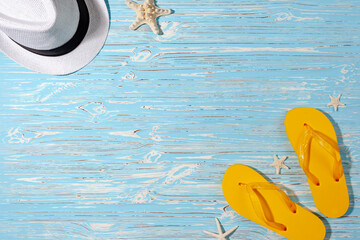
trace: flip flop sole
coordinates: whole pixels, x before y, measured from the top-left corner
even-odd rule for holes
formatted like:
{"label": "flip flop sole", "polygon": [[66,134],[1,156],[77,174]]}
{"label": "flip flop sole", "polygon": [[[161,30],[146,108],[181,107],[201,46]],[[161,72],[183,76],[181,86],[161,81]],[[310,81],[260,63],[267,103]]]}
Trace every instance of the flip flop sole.
{"label": "flip flop sole", "polygon": [[[312,141],[310,146],[309,165],[309,171],[319,179],[320,186],[318,186],[308,179],[308,181],[313,197],[317,209],[326,216],[330,218],[336,218],[345,214],[349,206],[349,196],[344,173],[337,181],[334,180],[333,173],[334,159],[320,144],[315,141]],[[299,148],[304,131],[304,124],[306,124],[316,131],[324,135],[336,144],[337,151],[339,151],[336,134],[333,126],[329,119],[321,112],[317,109],[305,107],[301,107],[290,110],[287,114],[285,120],[285,128],[290,142],[299,157]],[[342,168],[341,158],[340,160],[340,167]]]}
{"label": "flip flop sole", "polygon": [[289,239],[298,240],[311,239],[313,240],[324,239],[326,232],[324,224],[317,216],[300,206],[296,204],[296,213],[291,212],[281,199],[277,191],[266,190],[262,190],[260,194],[257,194],[261,203],[267,211],[263,213],[270,219],[286,226],[286,231],[276,229],[266,224],[256,213],[247,191],[239,187],[239,183],[243,183],[247,184],[256,182],[259,183],[263,182],[268,183],[268,181],[253,169],[245,165],[236,164],[229,167],[224,175],[222,183],[223,193],[228,203],[234,211],[248,219],[257,223]]}

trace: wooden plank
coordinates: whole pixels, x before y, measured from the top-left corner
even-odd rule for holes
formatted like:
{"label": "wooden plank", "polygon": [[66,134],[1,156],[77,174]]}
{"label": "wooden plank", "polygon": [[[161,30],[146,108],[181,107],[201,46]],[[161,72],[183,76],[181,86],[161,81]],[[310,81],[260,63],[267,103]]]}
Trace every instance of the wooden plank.
{"label": "wooden plank", "polygon": [[[357,239],[360,232],[359,217],[359,197],[360,109],[360,55],[359,35],[360,29],[360,2],[356,0],[342,1],[262,1],[166,0],[157,2],[160,7],[174,9],[174,14],[158,19],[165,34],[156,37],[146,25],[135,32],[127,28],[135,18],[135,13],[121,1],[110,0],[111,26],[106,45],[94,61],[80,72],[66,76],[53,76],[33,73],[0,54],[0,76],[1,190],[0,239],[209,239],[201,230],[216,231],[214,218],[218,217],[226,230],[240,225],[230,239],[283,239],[279,235],[265,229],[235,213],[227,204],[222,194],[221,181],[224,172],[231,164],[240,163],[252,166],[286,189],[293,200],[317,213],[306,179],[298,164],[296,155],[287,139],[283,123],[286,112],[294,107],[305,106],[318,108],[326,112],[335,125],[351,197],[351,206],[347,215],[339,219],[321,219],[326,223],[328,234],[326,239]],[[282,169],[281,175],[275,175],[275,169],[269,166],[274,154],[290,157],[285,162],[290,169]],[[347,105],[336,112],[326,106],[330,95],[342,94],[341,101]]]}

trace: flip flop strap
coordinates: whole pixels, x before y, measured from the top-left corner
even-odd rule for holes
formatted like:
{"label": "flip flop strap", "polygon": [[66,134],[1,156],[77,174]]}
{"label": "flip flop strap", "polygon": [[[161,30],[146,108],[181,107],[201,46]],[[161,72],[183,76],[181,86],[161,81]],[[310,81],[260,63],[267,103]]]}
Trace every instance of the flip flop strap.
{"label": "flip flop strap", "polygon": [[304,128],[305,128],[303,136],[300,140],[299,151],[299,155],[300,165],[311,182],[316,185],[320,185],[319,179],[315,175],[311,173],[309,169],[310,155],[310,147],[313,139],[327,152],[332,156],[334,161],[333,168],[333,176],[335,181],[339,181],[340,177],[344,174],[341,166],[340,155],[337,145],[333,140],[321,133],[312,129],[308,124],[304,124]]}
{"label": "flip flop strap", "polygon": [[269,219],[265,213],[270,211],[270,210],[266,204],[262,204],[262,200],[259,197],[258,193],[255,192],[255,190],[269,190],[276,191],[280,194],[279,195],[283,201],[289,209],[291,211],[296,214],[296,204],[292,201],[290,199],[287,194],[275,185],[270,183],[262,182],[255,182],[253,183],[239,183],[240,188],[241,187],[245,187],[247,191],[256,214],[261,219],[269,226],[277,229],[281,231],[286,231],[286,226],[280,223],[275,222]]}

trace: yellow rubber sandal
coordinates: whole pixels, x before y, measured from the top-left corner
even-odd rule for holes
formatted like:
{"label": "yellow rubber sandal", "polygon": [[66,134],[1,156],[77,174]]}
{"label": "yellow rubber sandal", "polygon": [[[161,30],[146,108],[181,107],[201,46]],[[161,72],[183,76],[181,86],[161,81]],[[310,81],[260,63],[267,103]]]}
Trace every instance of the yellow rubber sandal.
{"label": "yellow rubber sandal", "polygon": [[275,185],[270,183],[255,170],[245,165],[235,164],[228,168],[223,178],[222,185],[223,193],[228,204],[238,213],[246,218],[259,224],[289,239],[296,240],[300,240],[309,239],[313,240],[324,239],[326,232],[324,224],[317,216],[300,206],[290,200],[287,194]]}
{"label": "yellow rubber sandal", "polygon": [[349,197],[341,160],[337,139],[335,131],[329,119],[321,112],[313,108],[303,107],[290,110],[287,114],[285,120],[285,126],[288,137],[294,149],[298,156],[300,165],[307,176],[309,185],[312,193],[315,204],[319,211],[329,218],[335,218],[340,217],[345,214],[349,206]]}

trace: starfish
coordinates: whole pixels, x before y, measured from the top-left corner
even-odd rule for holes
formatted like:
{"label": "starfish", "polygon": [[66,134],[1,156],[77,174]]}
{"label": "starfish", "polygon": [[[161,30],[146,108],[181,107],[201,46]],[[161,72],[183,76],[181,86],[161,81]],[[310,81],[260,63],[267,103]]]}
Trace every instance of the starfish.
{"label": "starfish", "polygon": [[140,26],[144,24],[148,24],[154,33],[159,35],[161,33],[159,27],[157,23],[157,18],[163,15],[167,15],[172,13],[172,10],[168,9],[164,9],[160,8],[155,5],[154,0],[145,0],[143,4],[139,4],[131,0],[126,0],[126,4],[132,9],[136,12],[137,16],[136,20],[131,24],[129,28],[133,30],[137,29]]}
{"label": "starfish", "polygon": [[280,160],[277,155],[274,155],[274,162],[269,166],[272,166],[276,168],[276,174],[280,174],[280,169],[282,168],[289,169],[289,167],[284,164],[284,161],[288,158],[287,156],[283,157]]}
{"label": "starfish", "polygon": [[330,94],[329,96],[331,100],[331,101],[328,105],[327,103],[328,108],[329,106],[333,106],[335,111],[339,110],[338,109],[338,106],[345,106],[345,104],[340,102],[340,100],[341,94],[340,94],[336,97],[332,97]]}
{"label": "starfish", "polygon": [[226,240],[228,236],[232,234],[232,233],[239,227],[237,226],[229,230],[224,233],[223,232],[219,221],[216,217],[215,219],[217,226],[219,234],[218,232],[218,234],[210,232],[209,232],[205,230],[203,232],[214,237],[215,238],[217,238],[219,240]]}

